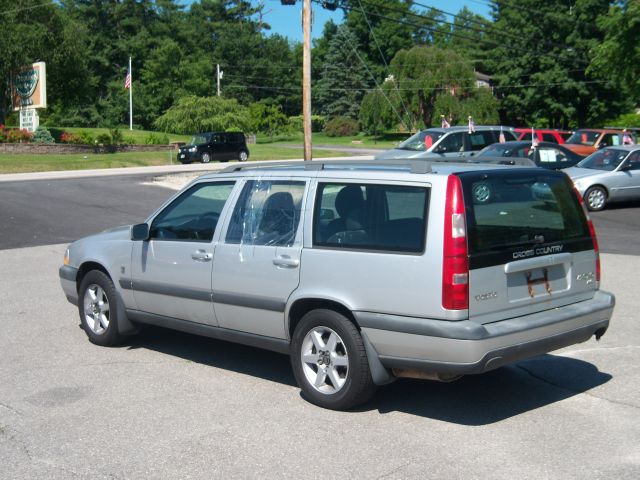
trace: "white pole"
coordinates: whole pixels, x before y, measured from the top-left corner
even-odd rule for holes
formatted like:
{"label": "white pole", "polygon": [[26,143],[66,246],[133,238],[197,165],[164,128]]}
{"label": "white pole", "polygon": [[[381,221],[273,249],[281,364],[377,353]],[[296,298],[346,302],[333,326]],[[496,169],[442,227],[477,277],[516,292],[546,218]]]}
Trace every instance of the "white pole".
{"label": "white pole", "polygon": [[130,111],[130,131],[134,130],[133,129],[133,109],[132,98],[133,82],[131,60],[131,56],[129,59],[129,63],[130,85],[129,89]]}
{"label": "white pole", "polygon": [[217,76],[216,74],[217,80],[217,94],[218,98],[221,94],[220,87],[220,66],[221,65],[217,64]]}

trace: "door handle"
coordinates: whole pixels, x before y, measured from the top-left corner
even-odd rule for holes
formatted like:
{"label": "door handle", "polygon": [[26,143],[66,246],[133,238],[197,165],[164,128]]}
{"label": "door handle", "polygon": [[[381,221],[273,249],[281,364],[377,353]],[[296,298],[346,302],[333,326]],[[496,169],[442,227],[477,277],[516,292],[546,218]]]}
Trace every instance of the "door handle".
{"label": "door handle", "polygon": [[213,256],[212,253],[204,251],[205,250],[197,250],[191,254],[191,258],[195,261],[202,262],[206,262],[211,261]]}
{"label": "door handle", "polygon": [[277,257],[273,259],[273,264],[279,267],[290,268],[294,268],[298,267],[300,262],[299,259],[294,258],[284,255]]}

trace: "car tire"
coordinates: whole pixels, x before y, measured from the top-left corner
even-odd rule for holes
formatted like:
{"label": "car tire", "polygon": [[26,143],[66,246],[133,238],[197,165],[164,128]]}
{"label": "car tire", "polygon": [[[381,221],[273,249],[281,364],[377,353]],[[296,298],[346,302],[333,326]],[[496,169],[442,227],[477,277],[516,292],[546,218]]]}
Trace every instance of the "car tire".
{"label": "car tire", "polygon": [[345,410],[367,402],[374,394],[377,387],[373,382],[363,341],[359,331],[353,323],[343,315],[335,311],[326,309],[317,309],[309,312],[301,319],[294,332],[291,345],[291,360],[294,376],[306,399],[317,406],[335,410]]}
{"label": "car tire", "polygon": [[204,163],[208,163],[211,161],[211,157],[210,153],[206,152],[203,152],[201,155],[201,162]]}
{"label": "car tire", "polygon": [[606,190],[602,187],[598,186],[591,187],[585,192],[584,199],[585,204],[590,211],[599,211],[603,210],[606,206],[607,200],[607,194]]}
{"label": "car tire", "polygon": [[103,346],[113,346],[121,342],[123,337],[118,333],[117,302],[117,294],[112,280],[103,271],[93,270],[85,275],[80,285],[78,307],[82,326],[90,341],[95,344]]}
{"label": "car tire", "polygon": [[241,150],[238,155],[238,160],[241,162],[245,162],[248,160],[249,156],[248,152],[245,150]]}

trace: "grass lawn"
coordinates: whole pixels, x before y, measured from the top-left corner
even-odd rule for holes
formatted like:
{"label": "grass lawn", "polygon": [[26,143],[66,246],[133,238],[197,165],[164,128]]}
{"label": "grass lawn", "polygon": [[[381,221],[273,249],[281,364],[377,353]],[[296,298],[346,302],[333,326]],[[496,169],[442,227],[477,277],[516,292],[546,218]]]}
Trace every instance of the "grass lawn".
{"label": "grass lawn", "polygon": [[[344,137],[330,137],[323,133],[314,133],[312,137],[312,144],[317,145],[342,146],[354,148],[373,148],[388,149],[392,148],[402,141],[408,138],[411,134],[407,133],[403,134],[394,133],[382,134],[377,136],[365,135],[360,135]],[[258,144],[302,144],[303,140],[302,134],[285,135],[277,136],[272,139],[270,137],[261,135],[257,137]]]}
{"label": "grass lawn", "polygon": [[[48,171],[71,170],[165,165],[176,164],[176,152],[171,150],[171,158],[168,150],[155,152],[134,152],[107,154],[82,154],[30,155],[0,154],[0,173],[15,173]],[[273,145],[250,145],[250,161],[297,159],[302,158],[303,154],[302,148],[296,149]],[[338,157],[347,155],[340,152],[318,150],[313,152],[314,158]]]}
{"label": "grass lawn", "polygon": [[[163,132],[158,132],[142,130],[129,130],[128,127],[117,127],[125,139],[129,137],[133,138],[136,144],[145,144],[145,140],[149,135],[153,134],[157,136],[163,136]],[[76,134],[82,131],[90,132],[92,136],[96,137],[101,134],[108,134],[111,129],[103,128],[59,127],[50,127]],[[170,142],[187,142],[191,139],[192,135],[183,135],[167,133]]]}

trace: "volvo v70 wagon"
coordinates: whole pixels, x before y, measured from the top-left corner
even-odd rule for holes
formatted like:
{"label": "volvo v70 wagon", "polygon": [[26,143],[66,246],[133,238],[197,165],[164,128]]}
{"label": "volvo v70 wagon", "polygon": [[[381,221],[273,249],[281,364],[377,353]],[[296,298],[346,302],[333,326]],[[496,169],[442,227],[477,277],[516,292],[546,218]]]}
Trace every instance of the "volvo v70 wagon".
{"label": "volvo v70 wagon", "polygon": [[170,199],[141,224],[110,229],[70,244],[59,274],[66,299],[78,306],[81,323],[91,343],[114,346],[145,323],[288,353],[295,377],[307,400],[325,408],[346,409],[369,400],[377,387],[402,376],[450,381],[462,375],[483,373],[505,364],[604,335],[614,308],[614,296],[599,290],[600,264],[595,231],[567,175],[542,169],[475,164],[417,162],[321,162],[239,165],[198,178]]}

